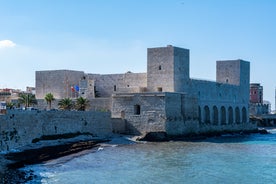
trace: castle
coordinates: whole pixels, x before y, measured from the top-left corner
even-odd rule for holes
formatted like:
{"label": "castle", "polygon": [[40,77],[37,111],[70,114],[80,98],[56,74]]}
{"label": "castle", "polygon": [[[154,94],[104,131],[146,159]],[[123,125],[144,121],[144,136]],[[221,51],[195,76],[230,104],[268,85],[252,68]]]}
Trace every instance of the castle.
{"label": "castle", "polygon": [[147,73],[133,73],[129,72],[122,74],[110,74],[106,75],[96,74],[87,74],[81,71],[62,70],[42,71],[36,71],[36,99],[43,99],[47,93],[52,93],[56,99],[68,98],[75,98],[81,96],[87,98],[91,101],[91,109],[106,109],[111,111],[111,118],[115,118],[122,119],[124,123],[123,133],[127,133],[139,135],[149,132],[165,132],[169,135],[178,136],[193,133],[201,133],[223,131],[239,131],[256,129],[256,125],[249,122],[249,93],[250,71],[250,63],[241,59],[235,60],[217,61],[216,66],[216,82],[192,79],[189,73],[189,50],[168,45],[167,47],[152,48],[148,48],[147,63]]}

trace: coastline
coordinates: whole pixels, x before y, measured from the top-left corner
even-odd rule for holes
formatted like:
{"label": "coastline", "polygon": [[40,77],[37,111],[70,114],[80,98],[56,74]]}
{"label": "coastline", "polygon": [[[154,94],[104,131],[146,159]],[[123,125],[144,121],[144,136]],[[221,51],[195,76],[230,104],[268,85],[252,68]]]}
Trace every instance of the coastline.
{"label": "coastline", "polygon": [[33,177],[37,177],[31,171],[28,173],[19,169],[25,166],[29,165],[41,163],[58,158],[65,156],[70,155],[94,148],[99,147],[101,143],[107,142],[111,140],[97,138],[90,136],[86,135],[82,135],[77,137],[69,139],[63,139],[47,141],[41,141],[31,145],[23,147],[13,152],[4,153],[0,154],[0,183],[24,183],[33,179]]}
{"label": "coastline", "polygon": [[[129,144],[140,142],[137,136],[130,137],[121,135],[117,135],[111,136],[109,140],[105,139],[101,139],[86,135],[82,135],[77,137],[69,139],[62,139],[47,141],[40,141],[32,145],[23,148],[15,152],[11,152],[3,154],[0,154],[0,183],[24,183],[32,180],[36,177],[33,173],[33,171],[24,171],[20,169],[27,165],[37,164],[46,162],[50,160],[56,159],[61,157],[81,154],[81,152],[102,146],[108,145]],[[209,137],[216,137],[222,135],[215,134],[206,136],[200,135],[196,136],[196,135],[189,137],[180,137],[162,141],[196,141],[203,140]],[[255,132],[240,133],[232,134],[233,135],[242,135],[258,133],[261,134],[269,134],[266,128],[262,128]],[[142,140],[147,141],[160,142],[160,140]]]}

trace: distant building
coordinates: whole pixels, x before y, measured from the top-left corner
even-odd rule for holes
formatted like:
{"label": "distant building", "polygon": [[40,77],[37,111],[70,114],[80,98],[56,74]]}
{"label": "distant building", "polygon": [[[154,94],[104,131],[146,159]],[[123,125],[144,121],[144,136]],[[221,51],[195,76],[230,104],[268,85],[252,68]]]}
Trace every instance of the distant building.
{"label": "distant building", "polygon": [[270,114],[271,112],[271,103],[269,101],[263,100],[263,105],[266,106],[267,106],[267,113],[265,114]]}
{"label": "distant building", "polygon": [[250,103],[258,103],[262,104],[263,102],[263,86],[260,85],[260,83],[251,83],[250,86]]}
{"label": "distant building", "polygon": [[36,93],[35,88],[36,87],[26,87],[26,93],[33,94],[35,94]]}
{"label": "distant building", "polygon": [[20,93],[22,93],[22,91],[18,89],[12,89],[6,88],[4,89],[0,89],[0,101],[4,101],[8,103],[18,99]]}
{"label": "distant building", "polygon": [[6,102],[4,101],[0,101],[0,115],[5,114],[6,114]]}
{"label": "distant building", "polygon": [[271,112],[271,107],[270,102],[266,101],[263,100],[263,86],[260,85],[260,83],[251,83],[250,86],[250,114],[253,115],[258,115],[267,114]]}

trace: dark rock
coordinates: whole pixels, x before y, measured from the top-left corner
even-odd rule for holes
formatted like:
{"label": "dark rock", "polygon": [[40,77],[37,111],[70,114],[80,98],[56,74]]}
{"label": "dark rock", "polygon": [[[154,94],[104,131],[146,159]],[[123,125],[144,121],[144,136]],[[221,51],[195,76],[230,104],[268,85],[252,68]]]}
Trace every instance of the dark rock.
{"label": "dark rock", "polygon": [[99,140],[95,141],[88,141],[76,142],[61,144],[63,145],[48,146],[36,149],[32,149],[26,150],[22,152],[12,152],[5,155],[5,159],[13,161],[14,162],[9,164],[6,166],[10,169],[17,169],[25,166],[26,165],[36,164],[39,163],[64,156],[79,152],[81,151],[90,149],[97,146],[97,144],[101,142],[106,142],[102,140]]}
{"label": "dark rock", "polygon": [[271,134],[265,129],[260,129],[258,132],[261,134]]}
{"label": "dark rock", "polygon": [[168,141],[169,139],[166,132],[150,132],[148,133],[143,137],[137,140],[142,141],[157,142]]}
{"label": "dark rock", "polygon": [[25,150],[21,152],[11,152],[0,157],[1,164],[5,164],[1,167],[0,174],[0,184],[5,183],[5,184],[14,183],[25,183],[32,180],[37,177],[33,172],[33,170],[27,171],[26,172],[18,169],[27,165],[41,163],[46,161],[75,153],[85,150],[93,148],[98,146],[98,143],[105,142],[109,140],[94,140],[92,141],[85,141],[71,142],[65,143],[61,145],[49,146],[42,147],[34,149]]}

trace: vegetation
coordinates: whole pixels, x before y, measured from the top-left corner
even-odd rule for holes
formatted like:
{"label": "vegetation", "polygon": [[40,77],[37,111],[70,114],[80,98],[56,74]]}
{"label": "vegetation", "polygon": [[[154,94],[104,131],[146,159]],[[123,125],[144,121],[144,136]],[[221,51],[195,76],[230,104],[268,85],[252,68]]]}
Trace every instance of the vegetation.
{"label": "vegetation", "polygon": [[59,109],[66,110],[71,110],[72,109],[74,105],[72,99],[68,98],[65,98],[61,99],[58,103]]}
{"label": "vegetation", "polygon": [[29,107],[30,107],[30,105],[38,104],[37,103],[37,101],[34,94],[26,93],[21,93],[19,96],[18,100],[20,104],[22,104],[26,107],[24,108]]}
{"label": "vegetation", "polygon": [[76,99],[76,105],[75,106],[76,110],[81,111],[85,111],[86,109],[89,105],[89,100],[85,99],[87,98],[80,97]]}
{"label": "vegetation", "polygon": [[11,108],[15,107],[15,104],[11,102],[7,102],[6,105],[7,110],[8,109],[13,109]]}
{"label": "vegetation", "polygon": [[49,109],[51,109],[52,101],[56,100],[55,99],[52,93],[48,93],[45,95],[45,99],[48,105],[49,105]]}

